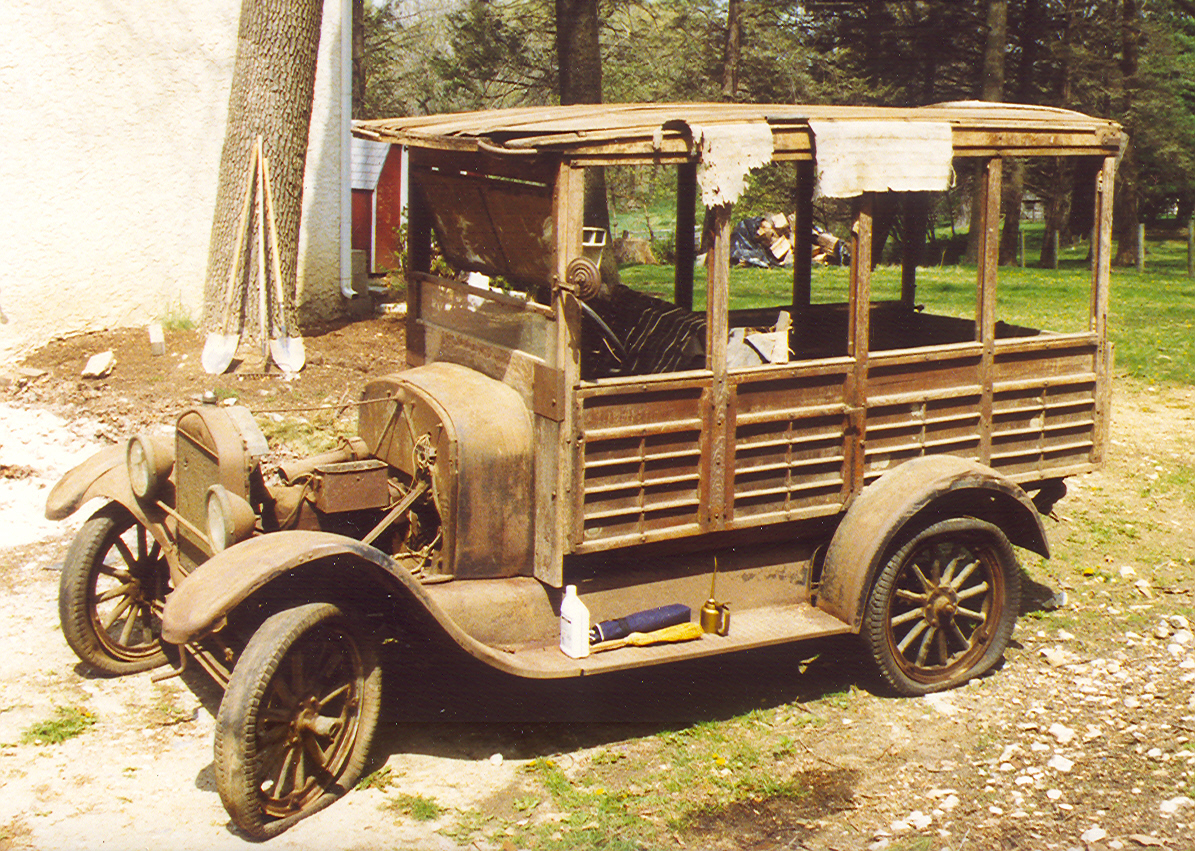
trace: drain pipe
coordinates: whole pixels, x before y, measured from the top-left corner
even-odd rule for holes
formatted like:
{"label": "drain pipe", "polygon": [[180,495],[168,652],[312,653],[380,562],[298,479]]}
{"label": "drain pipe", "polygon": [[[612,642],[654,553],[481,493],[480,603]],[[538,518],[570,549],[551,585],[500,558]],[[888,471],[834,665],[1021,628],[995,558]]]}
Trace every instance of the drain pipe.
{"label": "drain pipe", "polygon": [[352,0],[340,0],[340,57],[341,83],[340,90],[341,112],[340,188],[339,280],[342,297],[348,300],[354,299],[351,249],[352,231],[352,199],[351,195],[352,139],[352,41],[353,29]]}

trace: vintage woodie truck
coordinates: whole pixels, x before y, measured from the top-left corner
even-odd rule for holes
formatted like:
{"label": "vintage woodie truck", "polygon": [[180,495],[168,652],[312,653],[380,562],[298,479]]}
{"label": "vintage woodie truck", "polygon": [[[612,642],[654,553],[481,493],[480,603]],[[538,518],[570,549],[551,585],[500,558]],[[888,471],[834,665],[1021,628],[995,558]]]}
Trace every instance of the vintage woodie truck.
{"label": "vintage woodie truck", "polygon": [[[81,529],[66,558],[59,603],[65,637],[82,660],[115,675],[194,659],[225,687],[214,747],[219,792],[235,824],[255,838],[271,837],[352,787],[364,766],[383,700],[378,644],[390,627],[441,631],[478,659],[518,677],[566,678],[841,633],[857,633],[894,691],[914,695],[954,686],[988,670],[1001,658],[1018,612],[1020,573],[1013,547],[1049,555],[1042,517],[1065,492],[1064,479],[1100,466],[1108,443],[1110,349],[1106,334],[1112,189],[1123,136],[1117,124],[1059,109],[962,102],[914,109],[768,105],[654,104],[534,108],[359,122],[354,132],[409,151],[407,369],[367,383],[360,398],[358,435],[337,450],[262,474],[268,445],[246,408],[201,404],[178,416],[174,441],[140,434],[71,470],[48,497],[47,517],[64,518],[93,496],[109,501]],[[1007,159],[1041,160],[1074,176],[1076,210],[1092,215],[1091,285],[1053,331],[998,319],[997,269],[1002,171]],[[603,237],[585,221],[586,172],[602,167],[614,186],[622,169],[641,169],[676,193],[676,264],[671,292],[653,295],[602,278]],[[756,167],[793,185],[793,272],[769,272],[776,293],[743,309],[729,263],[732,205]],[[560,651],[560,605],[566,586],[575,586],[594,622],[674,603],[697,611],[709,597],[716,559],[716,596],[731,612],[727,634],[571,657]],[[955,174],[975,174],[979,264],[959,277],[961,300],[918,287],[927,213]],[[853,206],[849,271],[810,269],[814,192]],[[872,234],[895,217],[903,234],[899,268],[875,269]],[[461,282],[466,272],[498,280],[488,288]]]}

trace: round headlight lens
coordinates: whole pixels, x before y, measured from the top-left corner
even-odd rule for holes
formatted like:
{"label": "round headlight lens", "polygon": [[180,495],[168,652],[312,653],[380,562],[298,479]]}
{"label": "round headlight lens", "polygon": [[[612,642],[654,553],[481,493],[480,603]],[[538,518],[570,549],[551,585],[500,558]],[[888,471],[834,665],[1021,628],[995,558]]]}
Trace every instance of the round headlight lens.
{"label": "round headlight lens", "polygon": [[214,485],[209,489],[206,502],[206,510],[209,536],[214,552],[221,552],[233,543],[230,533],[232,527],[230,521],[231,510],[228,504],[228,493],[221,485]]}
{"label": "round headlight lens", "polygon": [[209,538],[214,552],[220,552],[249,537],[253,534],[256,525],[257,517],[252,506],[243,498],[230,492],[223,485],[215,484],[208,489],[206,500],[206,510]]}
{"label": "round headlight lens", "polygon": [[154,470],[146,443],[138,436],[134,436],[129,441],[126,453],[126,458],[130,483],[133,493],[139,498],[144,499],[152,490]]}

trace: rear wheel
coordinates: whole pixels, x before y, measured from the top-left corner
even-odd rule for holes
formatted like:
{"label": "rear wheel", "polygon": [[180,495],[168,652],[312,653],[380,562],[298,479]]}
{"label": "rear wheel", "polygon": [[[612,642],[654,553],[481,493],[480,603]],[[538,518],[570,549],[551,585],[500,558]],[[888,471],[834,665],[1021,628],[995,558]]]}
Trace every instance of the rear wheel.
{"label": "rear wheel", "polygon": [[1001,657],[1011,635],[1019,605],[1020,573],[1011,545],[999,528],[978,519],[962,517],[933,524],[914,536],[891,557],[878,577],[864,613],[863,634],[885,679],[902,694],[918,695],[953,687],[987,671]]}
{"label": "rear wheel", "polygon": [[300,819],[325,807],[357,782],[366,760],[381,706],[381,674],[375,644],[341,608],[329,603],[313,603],[286,610],[270,617],[255,633],[235,666],[217,716],[214,760],[219,794],[234,823],[253,838],[265,839],[279,834]]}
{"label": "rear wheel", "polygon": [[83,662],[105,675],[121,675],[147,670],[166,663],[160,642],[161,614],[169,584],[169,569],[160,545],[123,505],[111,502],[89,518],[76,535],[65,557],[58,596],[60,619],[65,640]]}

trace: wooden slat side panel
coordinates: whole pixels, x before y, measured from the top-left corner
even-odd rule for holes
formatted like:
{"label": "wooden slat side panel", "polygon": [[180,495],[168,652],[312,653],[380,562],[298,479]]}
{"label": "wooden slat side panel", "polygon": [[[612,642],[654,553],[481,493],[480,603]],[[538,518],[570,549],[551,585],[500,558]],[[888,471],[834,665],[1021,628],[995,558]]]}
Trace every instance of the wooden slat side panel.
{"label": "wooden slat side panel", "polygon": [[1094,374],[1096,370],[1097,345],[1094,340],[1084,338],[1054,341],[1048,337],[1034,338],[1041,341],[1040,346],[1030,348],[1023,344],[1006,347],[998,344],[995,354],[993,379],[995,383],[1067,377],[1079,374]]}
{"label": "wooden slat side panel", "polygon": [[1072,382],[1044,383],[1036,387],[1014,384],[1002,389],[998,384],[994,392],[992,467],[1011,475],[1022,475],[1033,472],[1041,479],[1061,475],[1061,470],[1075,465],[1094,462],[1096,411],[1096,383],[1093,375],[1090,380],[1078,379]]}
{"label": "wooden slat side panel", "polygon": [[736,375],[736,417],[733,471],[734,500],[732,517],[737,525],[745,521],[776,522],[836,509],[846,500],[848,484],[846,437],[851,418],[843,394],[850,362],[844,362],[831,369],[795,370],[786,375],[755,377],[745,373]]}
{"label": "wooden slat side panel", "polygon": [[983,435],[983,412],[982,347],[974,344],[941,351],[926,350],[916,360],[898,354],[873,356],[868,370],[865,448],[865,479],[871,481],[904,461],[928,454],[951,454],[980,461]]}
{"label": "wooden slat side panel", "polygon": [[915,362],[889,360],[881,353],[873,353],[869,366],[867,380],[868,404],[894,394],[907,395],[932,394],[938,391],[954,392],[957,388],[979,386],[982,351],[976,348],[964,353],[945,355],[926,354],[922,360]]}
{"label": "wooden slat side panel", "polygon": [[646,389],[633,385],[584,395],[580,400],[579,430],[582,446],[580,545],[592,545],[604,541],[653,540],[696,529],[703,492],[701,482],[703,382],[684,382],[679,386],[656,386]]}

